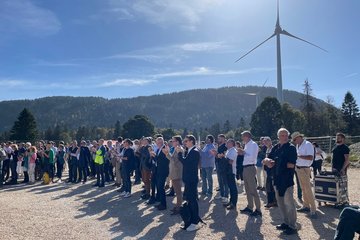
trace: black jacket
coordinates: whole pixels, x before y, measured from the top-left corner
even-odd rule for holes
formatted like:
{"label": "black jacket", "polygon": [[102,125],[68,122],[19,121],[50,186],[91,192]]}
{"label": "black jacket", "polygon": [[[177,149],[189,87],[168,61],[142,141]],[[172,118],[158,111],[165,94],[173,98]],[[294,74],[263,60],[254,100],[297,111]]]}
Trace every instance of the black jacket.
{"label": "black jacket", "polygon": [[192,183],[197,183],[198,181],[198,170],[200,159],[200,155],[199,151],[195,148],[194,148],[189,152],[184,157],[182,153],[179,153],[179,160],[182,162],[183,166],[183,170],[182,179],[185,184]]}
{"label": "black jacket", "polygon": [[161,151],[155,157],[156,171],[157,175],[166,176],[170,175],[169,174],[169,165],[170,161],[169,160],[166,156],[162,151],[162,149],[158,150]]}

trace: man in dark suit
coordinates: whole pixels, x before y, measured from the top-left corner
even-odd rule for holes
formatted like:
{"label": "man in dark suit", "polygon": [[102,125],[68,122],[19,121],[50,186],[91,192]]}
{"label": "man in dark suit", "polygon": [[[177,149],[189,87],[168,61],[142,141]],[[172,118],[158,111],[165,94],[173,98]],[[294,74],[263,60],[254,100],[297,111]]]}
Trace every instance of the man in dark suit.
{"label": "man in dark suit", "polygon": [[188,231],[194,231],[198,230],[201,226],[199,222],[200,222],[198,202],[197,197],[198,199],[198,192],[197,188],[198,182],[198,171],[200,159],[200,154],[196,147],[196,139],[193,135],[189,135],[185,137],[184,143],[187,149],[187,153],[183,155],[180,147],[178,147],[174,150],[179,154],[179,158],[183,165],[183,173],[182,178],[185,185],[184,196],[185,194],[191,213],[191,225],[182,227]]}
{"label": "man in dark suit", "polygon": [[87,180],[87,176],[88,172],[87,172],[90,160],[91,160],[91,154],[89,149],[86,145],[86,141],[82,140],[81,143],[80,149],[78,150],[79,152],[78,169],[79,177],[77,182],[79,182],[84,181],[81,183],[85,184]]}
{"label": "man in dark suit", "polygon": [[160,203],[161,204],[157,205],[158,210],[165,210],[167,207],[166,203],[165,186],[166,178],[168,177],[169,173],[169,160],[163,152],[164,147],[165,147],[164,143],[164,140],[161,136],[156,139],[157,151],[152,153],[155,161],[156,171],[156,184],[157,196]]}

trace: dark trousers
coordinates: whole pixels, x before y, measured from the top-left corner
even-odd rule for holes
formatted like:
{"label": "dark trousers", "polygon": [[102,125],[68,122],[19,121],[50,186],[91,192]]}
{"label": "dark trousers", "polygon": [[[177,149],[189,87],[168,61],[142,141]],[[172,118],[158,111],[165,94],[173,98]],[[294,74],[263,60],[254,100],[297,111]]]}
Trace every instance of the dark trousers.
{"label": "dark trousers", "polygon": [[96,174],[95,163],[91,158],[89,165],[90,165],[90,174],[89,175],[93,177],[95,177]]}
{"label": "dark trousers", "polygon": [[64,163],[57,162],[56,164],[57,166],[57,175],[56,173],[57,177],[57,178],[61,179],[62,177],[63,170],[64,164]]}
{"label": "dark trousers", "polygon": [[54,178],[54,163],[48,163],[46,167],[46,172],[49,174],[49,178],[52,179]]}
{"label": "dark trousers", "polygon": [[341,212],[340,216],[340,220],[336,230],[334,240],[349,240],[354,238],[355,232],[360,233],[360,211],[356,209],[348,207]]}
{"label": "dark trousers", "polygon": [[267,202],[267,204],[269,204],[276,203],[275,190],[273,184],[273,177],[268,171],[266,181]]}
{"label": "dark trousers", "polygon": [[87,168],[88,168],[86,163],[79,163],[78,169],[79,173],[79,177],[78,180],[79,182],[82,181],[86,182],[87,180]]}
{"label": "dark trousers", "polygon": [[131,193],[131,185],[130,170],[128,166],[125,165],[127,164],[122,164],[121,169],[121,173],[123,184],[123,189],[126,193],[127,192]]}
{"label": "dark trousers", "polygon": [[105,181],[107,182],[114,181],[114,178],[113,167],[110,161],[106,160],[108,161],[105,161],[104,169],[105,173]]}
{"label": "dark trousers", "polygon": [[42,176],[43,176],[43,172],[41,160],[36,160],[35,171],[35,179],[37,180],[41,180]]}
{"label": "dark trousers", "polygon": [[9,179],[10,173],[10,159],[6,159],[1,163],[3,164],[2,169],[2,175],[5,181],[7,181]]}
{"label": "dark trousers", "polygon": [[[78,160],[76,159],[71,161],[71,172],[69,167],[69,181],[73,182],[74,184],[77,180],[78,172]],[[71,178],[70,175],[70,171],[71,173]]]}
{"label": "dark trousers", "polygon": [[156,185],[157,192],[158,198],[160,202],[160,204],[166,207],[167,206],[166,203],[165,186],[165,182],[166,182],[167,175],[163,174],[157,174],[156,179],[157,180]]}
{"label": "dark trousers", "polygon": [[2,172],[3,168],[3,161],[0,161],[0,187],[4,186],[3,185],[4,180],[3,175],[3,170]]}
{"label": "dark trousers", "polygon": [[302,188],[301,190],[299,179],[295,170],[295,174],[297,186],[297,193],[298,199],[302,199]]}
{"label": "dark trousers", "polygon": [[135,160],[135,182],[140,182],[141,180],[141,174],[140,163],[140,159],[136,157]]}
{"label": "dark trousers", "polygon": [[104,164],[97,164],[95,163],[96,174],[97,176],[97,181],[96,185],[100,186],[104,186],[105,185],[104,172]]}
{"label": "dark trousers", "polygon": [[[11,172],[11,182],[16,183],[18,178],[18,174],[16,169],[17,167],[17,161],[13,160],[10,162]],[[6,180],[6,176],[4,174],[4,176]]]}
{"label": "dark trousers", "polygon": [[199,209],[198,202],[197,198],[198,198],[197,186],[197,182],[189,182],[185,184],[184,194],[186,195],[186,200],[188,203],[189,207],[191,211],[191,223],[194,224],[198,224],[200,220],[199,213]]}
{"label": "dark trousers", "polygon": [[236,166],[237,172],[237,176],[236,176],[238,180],[239,180],[239,179],[243,181],[243,159],[245,158],[241,157],[238,157],[237,160]]}
{"label": "dark trousers", "polygon": [[69,180],[67,181],[72,182],[74,177],[73,176],[73,167],[72,160],[71,158],[68,162],[69,174]]}
{"label": "dark trousers", "polygon": [[235,178],[235,174],[229,173],[227,175],[227,183],[229,188],[230,196],[230,202],[235,206],[236,206],[238,198],[238,193]]}
{"label": "dark trousers", "polygon": [[152,169],[151,178],[151,198],[158,199],[158,197],[155,193],[157,186],[157,178],[156,169],[154,168]]}
{"label": "dark trousers", "polygon": [[314,176],[315,176],[319,173],[320,174],[322,166],[322,164],[323,160],[315,160],[317,161],[313,161],[312,167],[313,167]]}
{"label": "dark trousers", "polygon": [[24,171],[24,181],[22,182],[27,183],[29,182],[29,176],[28,171]]}

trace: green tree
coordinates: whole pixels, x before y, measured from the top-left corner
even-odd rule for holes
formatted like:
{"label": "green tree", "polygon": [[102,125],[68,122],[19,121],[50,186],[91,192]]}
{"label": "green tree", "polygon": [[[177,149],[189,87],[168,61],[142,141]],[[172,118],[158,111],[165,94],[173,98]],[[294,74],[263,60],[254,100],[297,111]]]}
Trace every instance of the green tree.
{"label": "green tree", "polygon": [[243,117],[242,118],[241,116],[240,121],[238,125],[238,128],[245,129],[246,127],[246,123]]}
{"label": "green tree", "polygon": [[293,108],[289,103],[284,103],[282,106],[281,110],[282,112],[282,122],[284,127],[288,129],[291,133],[295,131],[298,131],[303,132],[304,128],[305,120],[305,118],[302,112],[298,110]]}
{"label": "green tree", "polygon": [[162,129],[160,132],[163,136],[165,140],[169,140],[170,139],[177,134],[176,133],[174,130],[175,129],[169,128],[165,128],[167,129]]}
{"label": "green tree", "polygon": [[189,134],[189,130],[188,132],[187,128],[184,128],[183,133],[182,131],[182,136],[184,139],[186,135],[187,136]]}
{"label": "green tree", "polygon": [[258,137],[263,136],[268,136],[275,137],[278,129],[282,126],[282,121],[281,116],[282,118],[281,106],[279,102],[276,98],[272,97],[266,97],[262,103],[257,107],[256,111],[252,114],[250,125],[252,133],[253,134]]}
{"label": "green tree", "polygon": [[327,130],[326,135],[332,136],[333,135],[340,131],[343,131],[346,125],[346,124],[343,118],[341,110],[335,107],[334,104],[334,100],[332,97],[328,96],[326,101],[327,105],[324,110],[324,114],[326,121],[326,126]]}
{"label": "green tree", "polygon": [[54,129],[53,133],[52,140],[56,141],[60,141],[61,139],[60,140],[60,135],[62,131],[61,126],[57,124]]}
{"label": "green tree", "polygon": [[132,118],[131,118],[126,122],[124,123],[122,131],[122,135],[126,138],[138,139],[142,137],[143,136],[151,136],[154,134],[154,130],[155,128],[153,124],[149,119],[149,118],[143,115],[137,115]]}
{"label": "green tree", "polygon": [[215,137],[216,137],[221,133],[220,124],[218,123],[216,123],[212,125],[209,130],[210,134],[211,134]]}
{"label": "green tree", "polygon": [[44,133],[44,138],[47,140],[51,140],[55,139],[53,137],[53,131],[51,127],[48,127],[46,131]]}
{"label": "green tree", "polygon": [[115,124],[114,132],[113,137],[115,139],[117,139],[120,135],[121,137],[121,125],[119,120],[117,120]]}
{"label": "green tree", "polygon": [[231,129],[231,125],[229,120],[226,120],[223,127],[223,131],[224,133],[228,133]]}
{"label": "green tree", "polygon": [[316,118],[315,100],[313,96],[312,95],[312,90],[311,85],[308,80],[307,78],[303,84],[304,88],[303,92],[304,94],[302,100],[302,107],[303,113],[305,118],[304,133],[308,136],[314,135],[315,132],[319,129],[315,126]]}
{"label": "green tree", "polygon": [[11,130],[11,139],[13,140],[17,140],[28,141],[32,142],[36,140],[38,135],[36,120],[35,119],[31,112],[26,108],[24,108],[19,115],[17,120],[15,121],[13,126]]}
{"label": "green tree", "polygon": [[87,132],[87,130],[85,126],[80,126],[77,131],[76,134],[76,139],[79,141],[84,140],[88,137]]}
{"label": "green tree", "polygon": [[359,108],[354,97],[353,96],[349,90],[344,97],[344,101],[342,104],[341,110],[343,114],[343,118],[346,124],[346,126],[345,130],[347,134],[353,135],[357,134],[359,129],[359,121],[360,117]]}

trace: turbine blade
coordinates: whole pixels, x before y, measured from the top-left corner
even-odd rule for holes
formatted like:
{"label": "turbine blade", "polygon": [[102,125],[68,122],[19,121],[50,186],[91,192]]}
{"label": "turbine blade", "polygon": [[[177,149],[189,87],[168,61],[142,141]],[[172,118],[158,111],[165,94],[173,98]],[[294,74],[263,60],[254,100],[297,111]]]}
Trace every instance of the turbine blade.
{"label": "turbine blade", "polygon": [[237,62],[252,52],[263,44],[269,40],[276,35],[274,34],[276,33],[273,34],[265,40],[252,49],[248,52],[235,61],[235,63]]}
{"label": "turbine blade", "polygon": [[268,76],[264,83],[262,87],[264,87],[267,82],[269,79],[269,78]]}
{"label": "turbine blade", "polygon": [[267,78],[263,84],[261,88],[257,93],[258,96],[261,92],[262,92],[264,87],[269,79],[269,77],[267,77]]}
{"label": "turbine blade", "polygon": [[294,38],[309,44],[322,50],[326,52],[328,52],[328,51],[324,49],[319,46],[312,43],[308,41],[293,35],[288,32],[284,30],[282,30],[281,34],[283,34],[290,37]]}
{"label": "turbine blade", "polygon": [[279,15],[279,0],[277,0],[277,21],[276,25],[279,25],[280,24]]}

